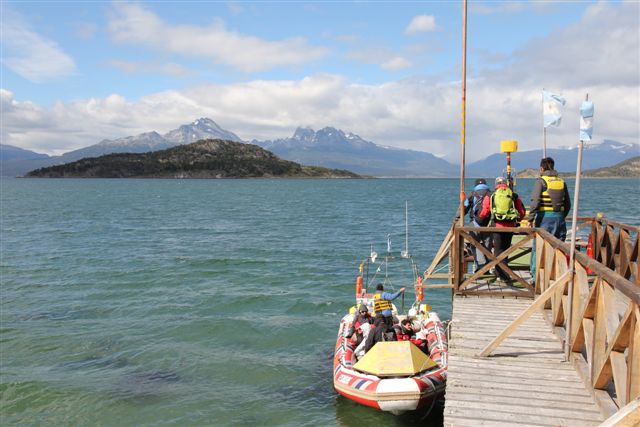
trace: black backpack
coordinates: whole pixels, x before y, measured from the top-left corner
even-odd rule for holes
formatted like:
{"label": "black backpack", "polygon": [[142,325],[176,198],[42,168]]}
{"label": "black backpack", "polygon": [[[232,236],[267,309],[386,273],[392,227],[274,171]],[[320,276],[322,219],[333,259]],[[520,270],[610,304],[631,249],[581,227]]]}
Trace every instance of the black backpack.
{"label": "black backpack", "polygon": [[489,190],[481,190],[481,195],[474,191],[471,196],[469,204],[471,205],[470,214],[470,218],[473,222],[475,220],[476,223],[481,226],[486,226],[489,224],[491,217],[490,215],[485,218],[479,218],[478,216],[481,212],[484,199],[486,196],[490,196],[491,194]]}

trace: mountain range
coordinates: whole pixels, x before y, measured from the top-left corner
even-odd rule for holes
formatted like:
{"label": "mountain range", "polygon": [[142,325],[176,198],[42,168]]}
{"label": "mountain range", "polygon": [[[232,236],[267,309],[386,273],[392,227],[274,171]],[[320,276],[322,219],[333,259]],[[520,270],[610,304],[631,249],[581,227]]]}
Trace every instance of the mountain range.
{"label": "mountain range", "polygon": [[[331,127],[318,130],[300,127],[288,138],[261,141],[253,139],[251,143],[271,151],[281,158],[304,164],[339,169],[345,169],[360,174],[382,177],[458,177],[458,166],[424,151],[385,147],[366,140],[357,135]],[[67,163],[88,157],[94,157],[111,153],[140,153],[160,150],[205,139],[219,139],[243,142],[236,134],[222,128],[211,119],[201,118],[162,135],[154,131],[111,140],[106,139],[96,144],[57,156],[49,156],[6,145],[0,144],[0,175],[5,176],[21,176],[34,169]],[[587,144],[583,156],[583,170],[610,166],[640,154],[640,144],[624,144],[606,139],[602,144]],[[467,164],[465,173],[467,177],[493,177],[501,174],[506,165],[505,154],[497,153],[479,161]],[[562,172],[576,170],[577,149],[570,147],[547,149],[547,155],[555,159],[557,169]],[[542,153],[542,149],[512,153],[512,165],[516,171],[532,168],[537,169]]]}

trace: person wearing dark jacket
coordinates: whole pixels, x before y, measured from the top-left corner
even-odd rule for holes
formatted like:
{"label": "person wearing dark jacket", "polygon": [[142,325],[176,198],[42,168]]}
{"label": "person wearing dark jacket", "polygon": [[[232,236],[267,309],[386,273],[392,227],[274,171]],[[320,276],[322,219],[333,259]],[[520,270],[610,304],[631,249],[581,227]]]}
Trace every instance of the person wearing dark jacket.
{"label": "person wearing dark jacket", "polygon": [[563,241],[565,240],[567,231],[565,219],[571,207],[571,203],[569,193],[565,182],[559,177],[557,172],[554,168],[554,160],[550,157],[542,159],[540,163],[540,171],[541,175],[535,182],[532,192],[531,202],[528,219],[530,225],[546,230],[557,238]]}
{"label": "person wearing dark jacket", "polygon": [[369,334],[365,342],[364,351],[365,355],[376,343],[383,341],[397,341],[396,333],[393,326],[383,321],[376,325],[373,329]]}
{"label": "person wearing dark jacket", "polygon": [[[480,178],[475,181],[475,185],[472,194],[464,201],[464,210],[465,216],[468,212],[472,225],[476,227],[485,227],[489,225],[490,217],[482,218],[479,215],[482,209],[483,203],[485,199],[491,197],[491,192],[489,187],[486,183],[485,179]],[[474,259],[474,272],[483,267],[488,261],[485,255],[472,244],[470,248]],[[492,248],[492,237],[491,233],[485,232],[471,232],[470,234],[484,247],[490,251]]]}
{"label": "person wearing dark jacket", "polygon": [[373,323],[373,317],[369,314],[367,306],[365,304],[361,304],[356,315],[346,336],[346,338],[351,338],[355,334],[355,345],[358,346],[363,339],[362,325],[366,323],[370,324]]}

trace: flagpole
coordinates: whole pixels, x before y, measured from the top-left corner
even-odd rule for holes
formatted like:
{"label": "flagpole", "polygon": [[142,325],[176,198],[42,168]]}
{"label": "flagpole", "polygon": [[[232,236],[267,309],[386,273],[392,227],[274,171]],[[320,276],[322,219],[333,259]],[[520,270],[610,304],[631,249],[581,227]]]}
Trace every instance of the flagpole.
{"label": "flagpole", "polygon": [[[575,272],[575,260],[577,221],[577,216],[579,204],[579,198],[583,149],[584,141],[580,139],[576,172],[576,179],[574,193],[572,219],[570,255],[569,261],[570,275],[568,292],[567,311],[567,318],[565,340],[565,361],[569,361],[571,352],[572,327],[573,309],[573,296]],[[588,92],[584,100],[588,102]]]}
{"label": "flagpole", "polygon": [[465,141],[466,119],[466,54],[467,28],[467,0],[463,0],[463,13],[462,42],[462,84],[461,107],[461,139],[460,162],[460,190],[459,213],[459,225],[464,227],[464,200],[466,197],[464,188],[465,168]]}
{"label": "flagpole", "polygon": [[547,157],[546,152],[546,127],[544,121],[544,89],[543,87],[542,95],[543,123],[543,156],[541,157],[545,158]]}

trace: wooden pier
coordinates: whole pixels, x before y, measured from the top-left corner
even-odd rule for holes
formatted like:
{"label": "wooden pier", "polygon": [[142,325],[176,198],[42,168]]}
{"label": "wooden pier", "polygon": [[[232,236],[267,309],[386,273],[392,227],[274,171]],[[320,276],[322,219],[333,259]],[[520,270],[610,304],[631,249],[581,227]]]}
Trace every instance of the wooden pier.
{"label": "wooden pier", "polygon": [[[489,232],[515,232],[521,236],[509,249],[496,258],[473,238],[477,228],[453,226],[424,276],[423,289],[448,287],[452,290],[453,310],[449,341],[450,354],[444,416],[445,426],[499,426],[534,425],[567,426],[640,426],[640,285],[639,228],[597,218],[580,218],[580,226],[589,231],[592,249],[591,257],[577,251],[573,270],[569,265],[570,246],[542,230],[484,228]],[[476,272],[470,272],[464,245],[473,245],[488,256],[489,264]],[[488,271],[500,263],[512,279],[510,284],[497,283],[487,278]],[[439,264],[449,259],[448,274],[437,273]],[[534,268],[530,269],[531,246],[535,246]]]}
{"label": "wooden pier", "polygon": [[445,409],[445,426],[471,426],[492,425],[515,426],[519,425],[580,426],[598,425],[605,419],[596,403],[571,363],[564,362],[562,343],[552,332],[541,313],[532,316],[494,352],[493,357],[477,357],[484,347],[530,305],[530,300],[456,296],[454,300],[450,342],[450,354]]}

